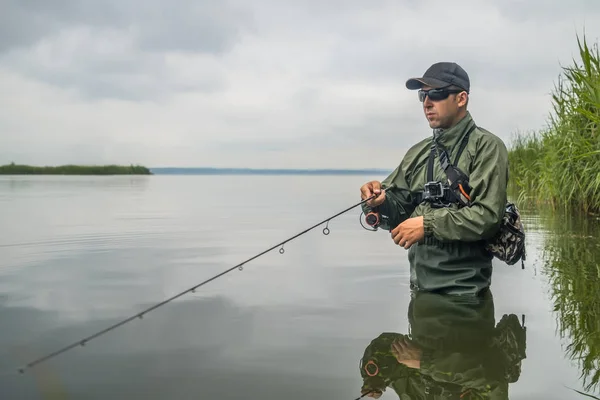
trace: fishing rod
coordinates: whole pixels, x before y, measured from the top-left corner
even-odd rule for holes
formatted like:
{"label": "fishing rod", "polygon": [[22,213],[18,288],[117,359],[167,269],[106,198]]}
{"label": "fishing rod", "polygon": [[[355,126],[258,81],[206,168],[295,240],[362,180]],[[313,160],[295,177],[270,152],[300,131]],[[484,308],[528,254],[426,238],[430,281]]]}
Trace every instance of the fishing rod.
{"label": "fishing rod", "polygon": [[355,400],[359,400],[363,398],[369,394],[373,392],[374,392],[374,390],[370,390],[364,393],[360,396],[355,399]]}
{"label": "fishing rod", "polygon": [[[347,208],[287,239],[224,271],[194,286],[175,295],[148,308],[102,330],[51,353],[26,364],[25,366],[18,369],[18,372],[22,374],[28,369],[32,368],[36,365],[55,357],[65,352],[78,346],[85,346],[89,341],[138,318],[142,319],[144,315],[190,292],[194,293],[196,289],[236,269],[243,270],[243,265],[279,247],[279,254],[284,254],[284,244],[295,239],[300,236],[321,225],[327,223],[326,227],[322,230],[324,235],[329,235],[330,231],[328,227],[329,221],[378,196],[374,194],[373,195]],[[382,191],[390,189],[396,185],[392,185]]]}

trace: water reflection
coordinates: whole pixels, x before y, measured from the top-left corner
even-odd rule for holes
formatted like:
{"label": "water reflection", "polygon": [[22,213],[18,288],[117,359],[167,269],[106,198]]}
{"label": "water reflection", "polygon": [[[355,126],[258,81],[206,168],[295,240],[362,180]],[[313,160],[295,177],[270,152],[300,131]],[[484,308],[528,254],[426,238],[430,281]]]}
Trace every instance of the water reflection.
{"label": "water reflection", "polygon": [[363,379],[361,394],[369,393],[367,397],[379,398],[388,387],[394,390],[401,399],[478,399],[483,398],[508,399],[508,386],[519,379],[521,372],[521,362],[526,356],[526,330],[516,314],[504,315],[496,325],[493,296],[489,290],[481,297],[464,297],[427,293],[413,293],[408,309],[409,330],[407,334],[392,332],[383,332],[368,345],[360,362],[360,372]]}
{"label": "water reflection", "polygon": [[544,212],[543,222],[551,233],[546,238],[543,251],[544,271],[550,281],[550,291],[561,339],[566,339],[567,343],[565,350],[568,357],[578,363],[585,391],[599,393],[600,375],[600,267],[598,261],[600,257],[600,220],[588,215],[566,215],[562,213]]}
{"label": "water reflection", "polygon": [[[131,323],[38,365],[23,374],[17,373],[17,368],[91,334],[99,331],[131,314],[132,309],[122,310],[123,316],[106,319],[90,315],[89,319],[69,322],[61,318],[61,312],[6,305],[0,295],[0,321],[4,321],[0,342],[0,399],[54,400],[63,399],[143,399],[147,400],[178,399],[257,399],[266,400],[319,398],[326,399],[350,399],[355,391],[356,375],[338,373],[351,359],[337,356],[348,347],[348,342],[339,344],[340,338],[307,340],[301,330],[302,322],[294,321],[315,312],[314,308],[299,306],[293,309],[283,307],[241,306],[225,297],[194,298],[187,301],[176,301],[144,318]],[[152,304],[139,304],[134,310],[142,310]]]}

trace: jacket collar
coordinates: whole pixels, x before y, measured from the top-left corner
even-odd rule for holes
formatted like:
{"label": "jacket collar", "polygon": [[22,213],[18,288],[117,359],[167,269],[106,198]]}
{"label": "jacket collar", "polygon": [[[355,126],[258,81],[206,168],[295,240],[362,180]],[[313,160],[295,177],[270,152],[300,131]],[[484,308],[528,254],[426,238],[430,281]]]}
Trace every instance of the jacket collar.
{"label": "jacket collar", "polygon": [[473,118],[468,110],[466,114],[456,125],[448,129],[434,129],[433,132],[434,138],[436,138],[438,143],[450,151],[460,141],[466,132],[474,123]]}

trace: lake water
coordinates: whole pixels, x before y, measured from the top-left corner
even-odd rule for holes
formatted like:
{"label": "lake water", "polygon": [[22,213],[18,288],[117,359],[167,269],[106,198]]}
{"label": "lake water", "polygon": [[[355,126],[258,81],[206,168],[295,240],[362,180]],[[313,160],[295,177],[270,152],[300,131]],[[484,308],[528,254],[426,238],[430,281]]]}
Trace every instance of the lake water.
{"label": "lake water", "polygon": [[[0,176],[0,399],[356,399],[363,383],[358,364],[368,345],[383,333],[394,333],[396,337],[411,333],[424,347],[423,374],[479,386],[501,375],[480,371],[483,364],[496,371],[502,366],[501,355],[485,347],[503,316],[513,314],[526,325],[526,357],[508,385],[509,399],[586,399],[571,389],[583,389],[598,371],[600,317],[598,256],[600,252],[598,218],[567,218],[525,209],[528,238],[526,269],[495,262],[491,295],[484,305],[456,304],[445,298],[411,298],[408,285],[409,269],[405,250],[394,245],[387,232],[368,232],[359,225],[359,206],[329,222],[328,236],[322,234],[322,225],[285,244],[283,255],[276,249],[170,303],[90,341],[39,364],[19,375],[18,367],[90,335],[213,276],[360,201],[359,188],[365,181],[382,176],[176,176],[147,176],[87,177],[65,176]],[[399,398],[389,387],[381,399]],[[599,393],[597,385],[587,389],[587,393]]]}

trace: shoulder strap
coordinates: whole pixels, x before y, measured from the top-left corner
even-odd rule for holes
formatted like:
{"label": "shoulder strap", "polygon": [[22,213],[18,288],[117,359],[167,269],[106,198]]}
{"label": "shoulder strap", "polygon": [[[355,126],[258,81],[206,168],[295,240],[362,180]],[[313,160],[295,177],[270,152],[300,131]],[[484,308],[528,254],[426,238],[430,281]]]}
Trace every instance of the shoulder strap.
{"label": "shoulder strap", "polygon": [[463,138],[459,147],[454,165],[450,162],[450,158],[445,149],[438,150],[439,154],[440,163],[450,183],[450,187],[456,198],[463,206],[469,206],[471,201],[470,194],[471,188],[469,184],[468,176],[453,167],[458,164],[458,161],[468,141],[471,132],[477,127],[474,123]]}
{"label": "shoulder strap", "polygon": [[476,126],[474,123],[473,126],[469,129],[465,135],[462,140],[455,159],[454,164],[455,165],[457,165],[461,155],[463,151],[468,143],[469,137],[471,133],[475,130]]}
{"label": "shoulder strap", "polygon": [[[467,132],[463,138],[460,144],[454,164],[451,163],[450,158],[447,152],[444,148],[438,149],[440,161],[442,168],[447,174],[453,170],[450,167],[457,165],[460,157],[462,153],[468,142],[469,137],[471,133],[476,127],[475,123]],[[449,177],[453,183],[456,179],[453,177]]]}
{"label": "shoulder strap", "polygon": [[[447,175],[449,171],[454,171],[447,169],[453,165],[457,165],[461,155],[465,148],[468,142],[471,133],[476,127],[475,123],[467,132],[463,138],[460,144],[455,160],[454,164],[450,164],[449,157],[445,149],[442,149],[439,153],[440,161],[442,168]],[[433,181],[433,166],[436,148],[436,141],[432,138],[432,143],[428,166],[427,177],[428,182]],[[456,181],[457,176],[448,177],[452,182]]]}
{"label": "shoulder strap", "polygon": [[436,147],[435,141],[436,140],[432,139],[431,149],[428,162],[427,181],[428,182],[429,182],[433,181],[433,167],[435,155]]}
{"label": "shoulder strap", "polygon": [[[452,190],[452,197],[464,206],[468,206],[470,203],[470,195],[471,188],[468,182],[468,177],[461,173],[460,175],[451,162],[449,156],[444,148],[439,149],[435,138],[432,138],[431,150],[428,161],[427,182],[433,182],[433,167],[436,150],[437,150],[439,154],[440,164],[447,177],[450,182],[450,187]],[[458,161],[468,142],[471,132],[477,127],[474,123],[466,133],[461,141],[456,157],[454,165],[458,165]],[[414,200],[420,202],[420,198]]]}

